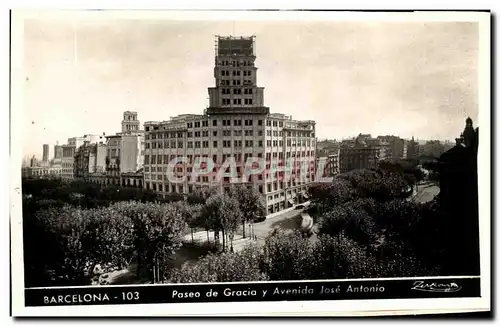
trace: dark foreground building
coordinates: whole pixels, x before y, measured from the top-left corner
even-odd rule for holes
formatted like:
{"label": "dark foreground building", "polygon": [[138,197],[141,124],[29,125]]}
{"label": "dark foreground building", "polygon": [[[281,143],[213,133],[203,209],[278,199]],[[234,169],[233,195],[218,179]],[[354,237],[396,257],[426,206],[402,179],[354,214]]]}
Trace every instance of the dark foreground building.
{"label": "dark foreground building", "polygon": [[448,244],[454,247],[449,250],[454,257],[450,257],[450,271],[460,271],[462,275],[479,275],[479,218],[477,165],[478,151],[478,129],[473,129],[472,120],[467,118],[465,130],[457,140],[456,146],[441,155],[439,159],[440,190],[439,199],[441,206],[448,214],[446,235]]}

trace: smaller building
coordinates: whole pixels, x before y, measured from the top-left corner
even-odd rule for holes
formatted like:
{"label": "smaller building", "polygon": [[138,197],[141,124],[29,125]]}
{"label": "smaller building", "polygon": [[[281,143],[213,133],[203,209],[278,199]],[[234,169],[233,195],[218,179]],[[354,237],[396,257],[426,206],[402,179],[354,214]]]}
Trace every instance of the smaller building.
{"label": "smaller building", "polygon": [[43,156],[42,161],[44,162],[48,162],[49,160],[49,145],[47,144],[43,144]]}
{"label": "smaller building", "polygon": [[410,159],[414,159],[418,158],[420,151],[420,144],[416,141],[415,140],[413,136],[412,138],[407,144],[407,158]]}
{"label": "smaller building", "polygon": [[105,172],[106,160],[106,145],[102,143],[91,143],[87,141],[81,146],[77,150],[74,157],[74,174],[75,178],[82,179],[88,181],[91,175],[96,173],[98,174],[102,174]]}
{"label": "smaller building", "polygon": [[321,173],[319,170],[323,165],[323,171],[319,176],[323,178],[327,178],[332,177],[340,173],[340,163],[339,161],[340,151],[339,149],[335,152],[331,152],[325,155],[320,155],[316,160],[316,172]]}
{"label": "smaller building", "polygon": [[26,167],[22,169],[22,176],[25,178],[38,178],[36,179],[45,178],[61,178],[62,172],[62,168],[57,166],[53,167],[45,166],[37,166],[33,167]]}
{"label": "smaller building", "polygon": [[134,172],[122,173],[120,177],[120,182],[121,186],[126,187],[143,188],[143,184],[144,176],[143,169],[140,170],[136,172]]}
{"label": "smaller building", "polygon": [[339,155],[340,165],[340,173],[343,173],[358,169],[369,169],[376,168],[379,160],[379,155],[380,149],[376,147],[363,146],[359,146],[347,147],[341,147]]}

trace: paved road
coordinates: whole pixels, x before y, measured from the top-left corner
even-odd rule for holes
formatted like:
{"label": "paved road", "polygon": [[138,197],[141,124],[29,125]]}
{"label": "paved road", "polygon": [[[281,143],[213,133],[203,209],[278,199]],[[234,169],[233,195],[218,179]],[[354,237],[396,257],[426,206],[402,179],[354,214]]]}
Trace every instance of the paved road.
{"label": "paved road", "polygon": [[[273,216],[268,218],[262,222],[253,224],[253,232],[255,236],[259,239],[265,239],[273,229],[277,228],[288,229],[294,229],[300,227],[301,219],[300,214],[302,210],[289,210]],[[238,233],[241,233],[241,228],[239,228]],[[247,226],[247,235],[248,233],[249,226]]]}
{"label": "paved road", "polygon": [[415,202],[425,203],[430,201],[434,199],[435,196],[439,194],[440,189],[438,188],[440,187],[433,183],[426,183],[428,184],[423,184],[418,186],[418,191],[416,195],[414,196],[412,200],[417,201]]}

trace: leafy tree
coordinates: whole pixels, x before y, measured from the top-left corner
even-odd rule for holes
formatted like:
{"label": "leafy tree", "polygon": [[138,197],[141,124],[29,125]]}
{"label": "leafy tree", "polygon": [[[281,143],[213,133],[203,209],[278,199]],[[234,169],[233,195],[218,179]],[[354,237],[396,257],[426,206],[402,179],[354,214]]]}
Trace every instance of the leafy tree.
{"label": "leafy tree", "polygon": [[388,202],[380,204],[378,207],[377,214],[374,215],[375,221],[380,228],[385,230],[386,236],[391,238],[392,240],[404,243],[408,243],[412,233],[414,232],[415,226],[418,222],[420,218],[420,204],[411,201],[397,200],[393,200]]}
{"label": "leafy tree", "polygon": [[245,223],[250,223],[265,219],[266,210],[261,197],[260,193],[254,188],[247,188],[240,185],[231,187],[228,195],[237,199],[242,218],[241,219],[243,225],[242,229],[244,239],[246,236]]}
{"label": "leafy tree", "polygon": [[187,224],[190,228],[192,240],[194,244],[194,238],[193,229],[200,226],[203,226],[202,216],[203,212],[203,208],[204,208],[202,204],[190,204],[185,201],[178,201],[173,204],[179,211],[183,219]]}
{"label": "leafy tree", "polygon": [[208,187],[204,186],[204,187],[197,188],[194,192],[194,193],[190,194],[187,198],[188,203],[193,204],[205,204],[209,197],[210,197],[221,192],[217,187]]}
{"label": "leafy tree", "polygon": [[138,262],[140,269],[146,267],[148,272],[155,263],[165,261],[181,247],[186,223],[182,218],[182,213],[177,205],[170,204],[127,202],[121,202],[111,206],[112,209],[121,214],[130,218],[133,223],[133,238],[138,258]]}
{"label": "leafy tree", "polygon": [[172,195],[165,199],[159,197],[158,193],[148,189],[137,188],[121,187],[117,185],[112,185],[102,186],[98,184],[90,184],[80,180],[74,181],[69,183],[65,183],[60,180],[40,179],[31,180],[23,178],[22,189],[24,195],[29,195],[38,200],[47,199],[63,201],[69,204],[86,208],[94,208],[102,206],[106,206],[114,202],[133,200],[144,202],[155,202],[153,201],[166,202],[177,201],[183,199],[182,195]]}
{"label": "leafy tree", "polygon": [[344,233],[340,233],[335,236],[323,235],[319,237],[312,250],[314,254],[311,258],[312,271],[310,278],[314,279],[345,278],[353,278],[374,277],[377,275],[376,270],[377,263],[374,258],[368,255],[366,251],[356,242],[348,237]]}
{"label": "leafy tree", "polygon": [[132,227],[132,220],[117,215],[112,209],[106,208],[89,210],[75,209],[68,205],[61,208],[51,208],[40,211],[37,215],[39,222],[43,227],[44,237],[49,249],[44,256],[47,270],[52,270],[58,279],[52,281],[57,285],[81,285],[90,284],[90,279],[95,266],[124,268],[128,266],[133,256]]}
{"label": "leafy tree", "polygon": [[355,191],[350,182],[344,178],[334,177],[331,184],[323,183],[316,183],[310,186],[308,190],[314,210],[310,211],[313,216],[314,217],[327,211],[336,205],[339,205],[355,198]]}
{"label": "leafy tree", "polygon": [[242,220],[242,214],[237,199],[226,193],[217,193],[217,194],[210,196],[207,201],[205,207],[205,217],[207,220],[206,225],[216,232],[222,231],[222,250],[225,251],[226,247],[226,235],[231,239],[231,249],[232,247],[232,239],[237,228]]}
{"label": "leafy tree", "polygon": [[260,252],[258,247],[250,246],[237,253],[231,253],[227,252],[218,254],[209,254],[195,262],[187,262],[179,269],[173,270],[167,278],[167,282],[178,283],[196,283],[201,282],[205,283],[214,282],[236,282],[263,281],[267,279],[266,275],[261,272],[260,267]]}
{"label": "leafy tree", "polygon": [[380,231],[372,217],[377,213],[378,206],[377,202],[371,199],[358,199],[341,205],[336,206],[325,214],[320,221],[318,228],[318,233],[333,236],[342,233],[363,245],[368,246],[376,241],[380,235]]}
{"label": "leafy tree", "polygon": [[384,171],[397,174],[403,177],[403,178],[409,185],[413,185],[418,182],[423,180],[425,175],[421,168],[416,165],[417,162],[413,162],[405,160],[395,160],[391,161],[383,161],[379,162],[379,168]]}
{"label": "leafy tree", "polygon": [[404,179],[403,175],[396,173],[378,169],[380,170],[356,170],[337,176],[349,181],[356,192],[358,197],[369,197],[379,201],[385,201],[395,198],[407,197],[408,193],[406,190],[408,184]]}
{"label": "leafy tree", "polygon": [[314,254],[313,248],[309,239],[303,236],[300,232],[296,231],[291,233],[278,230],[266,238],[265,244],[263,250],[264,251],[262,265],[263,270],[268,276],[270,280],[293,280],[310,279],[311,269],[311,259]]}

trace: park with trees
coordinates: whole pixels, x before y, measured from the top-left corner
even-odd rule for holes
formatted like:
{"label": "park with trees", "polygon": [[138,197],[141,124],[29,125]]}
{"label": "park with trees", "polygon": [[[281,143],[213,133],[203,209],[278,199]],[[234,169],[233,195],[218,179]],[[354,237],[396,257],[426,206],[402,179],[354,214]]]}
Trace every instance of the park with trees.
{"label": "park with trees", "polygon": [[[25,280],[27,286],[93,285],[97,268],[102,273],[134,267],[138,282],[145,283],[159,282],[172,283],[321,279],[342,278],[427,276],[432,275],[467,275],[476,273],[475,265],[451,260],[458,241],[472,238],[464,235],[471,230],[453,224],[453,214],[440,200],[439,196],[427,203],[418,203],[411,200],[412,190],[425,177],[419,168],[407,162],[380,162],[378,169],[352,171],[335,176],[331,183],[311,184],[309,191],[311,203],[306,212],[315,220],[315,233],[312,237],[297,230],[272,229],[262,245],[250,245],[242,250],[233,250],[234,235],[239,232],[245,237],[245,225],[261,222],[265,217],[265,209],[258,193],[253,187],[235,186],[224,192],[216,188],[202,188],[186,197],[159,198],[155,193],[147,190],[103,187],[75,182],[69,184],[54,180],[23,180],[23,209]],[[170,268],[166,262],[186,245],[185,236],[206,230],[208,250],[195,259]]]}

